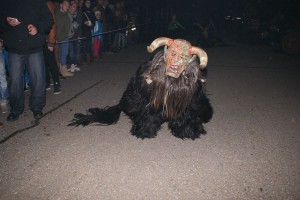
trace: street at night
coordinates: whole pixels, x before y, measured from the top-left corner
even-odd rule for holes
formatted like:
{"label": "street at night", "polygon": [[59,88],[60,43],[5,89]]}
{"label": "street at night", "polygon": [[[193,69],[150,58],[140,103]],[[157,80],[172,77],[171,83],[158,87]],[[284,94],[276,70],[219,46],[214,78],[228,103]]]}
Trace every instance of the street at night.
{"label": "street at night", "polygon": [[275,51],[264,45],[247,45],[235,43],[222,47],[205,48],[209,57],[208,68],[207,93],[214,109],[214,115],[211,121],[204,126],[208,133],[195,140],[182,140],[173,136],[164,123],[156,138],[140,140],[130,134],[131,123],[128,117],[122,113],[118,123],[110,126],[102,126],[92,125],[85,127],[80,126],[76,128],[67,126],[75,113],[83,112],[92,107],[102,107],[117,104],[130,78],[140,64],[151,57],[146,50],[147,43],[140,43],[129,47],[115,54],[107,56],[89,66],[83,65],[82,70],[72,77],[62,81],[62,94],[55,95],[47,91],[47,104],[44,112],[45,116],[38,123],[34,121],[26,103],[26,111],[17,122],[5,122],[6,115],[2,114],[1,119],[5,124],[1,131],[0,199],[6,200],[49,199],[99,199],[103,200],[120,199],[203,199],[207,200],[232,199],[279,199],[292,200],[300,198],[299,187],[300,183],[299,174],[300,159],[299,155],[300,87],[300,58],[296,55],[289,55]]}

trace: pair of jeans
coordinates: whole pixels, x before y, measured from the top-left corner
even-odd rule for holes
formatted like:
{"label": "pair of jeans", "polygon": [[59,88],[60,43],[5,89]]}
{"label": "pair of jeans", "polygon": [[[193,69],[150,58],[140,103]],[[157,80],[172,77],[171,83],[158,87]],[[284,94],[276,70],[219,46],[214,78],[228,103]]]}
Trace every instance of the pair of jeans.
{"label": "pair of jeans", "polygon": [[67,58],[69,50],[69,42],[67,38],[66,40],[65,40],[58,44],[58,50],[59,60],[61,65],[67,65]]}
{"label": "pair of jeans", "polygon": [[2,49],[0,49],[0,101],[2,100],[6,100],[8,99],[8,95],[7,80],[6,75],[7,77],[5,66],[4,53]]}
{"label": "pair of jeans", "polygon": [[78,41],[79,40],[76,40],[69,43],[69,55],[70,61],[71,63],[69,64],[73,64],[77,65],[78,64],[78,60],[80,53],[80,45]]}
{"label": "pair of jeans", "polygon": [[28,71],[30,82],[30,89],[31,91],[29,99],[29,106],[30,110],[34,113],[41,113],[46,103],[46,92],[45,69],[44,58],[42,50],[36,53],[26,54],[20,54],[9,52],[9,59],[8,64],[9,62],[10,85],[9,90],[10,100],[10,104],[11,108],[10,112],[18,115],[24,112],[24,71],[26,66]]}

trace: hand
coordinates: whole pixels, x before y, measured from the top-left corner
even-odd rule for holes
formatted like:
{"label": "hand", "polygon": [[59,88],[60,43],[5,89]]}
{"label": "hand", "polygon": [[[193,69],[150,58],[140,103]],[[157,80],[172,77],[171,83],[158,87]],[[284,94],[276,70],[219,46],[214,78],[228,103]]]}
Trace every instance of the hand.
{"label": "hand", "polygon": [[6,19],[9,25],[14,26],[16,26],[20,24],[22,22],[18,21],[18,19],[10,17],[7,17]]}
{"label": "hand", "polygon": [[86,21],[83,23],[87,26],[91,27],[92,25],[91,21]]}
{"label": "hand", "polygon": [[52,46],[48,46],[48,50],[52,52],[54,49],[54,47]]}
{"label": "hand", "polygon": [[31,24],[29,25],[27,26],[29,27],[27,27],[30,35],[36,35],[37,34],[37,30],[35,26]]}

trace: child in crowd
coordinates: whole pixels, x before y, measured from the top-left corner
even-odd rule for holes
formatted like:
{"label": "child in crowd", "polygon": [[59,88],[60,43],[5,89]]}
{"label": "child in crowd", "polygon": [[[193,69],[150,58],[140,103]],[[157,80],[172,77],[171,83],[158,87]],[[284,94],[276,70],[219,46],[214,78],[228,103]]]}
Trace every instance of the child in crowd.
{"label": "child in crowd", "polygon": [[101,17],[101,11],[97,10],[95,10],[95,17],[96,19],[95,24],[93,28],[93,55],[95,59],[99,58],[100,48],[101,43],[103,40],[103,34],[102,36],[103,30],[103,25]]}

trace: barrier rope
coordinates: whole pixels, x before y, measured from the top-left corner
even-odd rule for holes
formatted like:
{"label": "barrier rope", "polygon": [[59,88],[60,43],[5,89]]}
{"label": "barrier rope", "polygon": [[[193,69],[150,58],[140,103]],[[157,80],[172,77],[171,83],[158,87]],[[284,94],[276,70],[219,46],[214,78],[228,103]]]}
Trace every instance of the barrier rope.
{"label": "barrier rope", "polygon": [[54,44],[59,44],[71,42],[76,41],[84,40],[91,37],[96,37],[100,35],[110,34],[111,33],[118,32],[124,30],[128,30],[133,29],[138,27],[147,25],[148,24],[152,24],[150,23],[145,23],[143,24],[133,25],[129,27],[127,27],[116,29],[109,31],[104,32],[99,34],[95,34],[89,37],[81,37],[74,39],[70,39],[67,41],[57,42]]}

